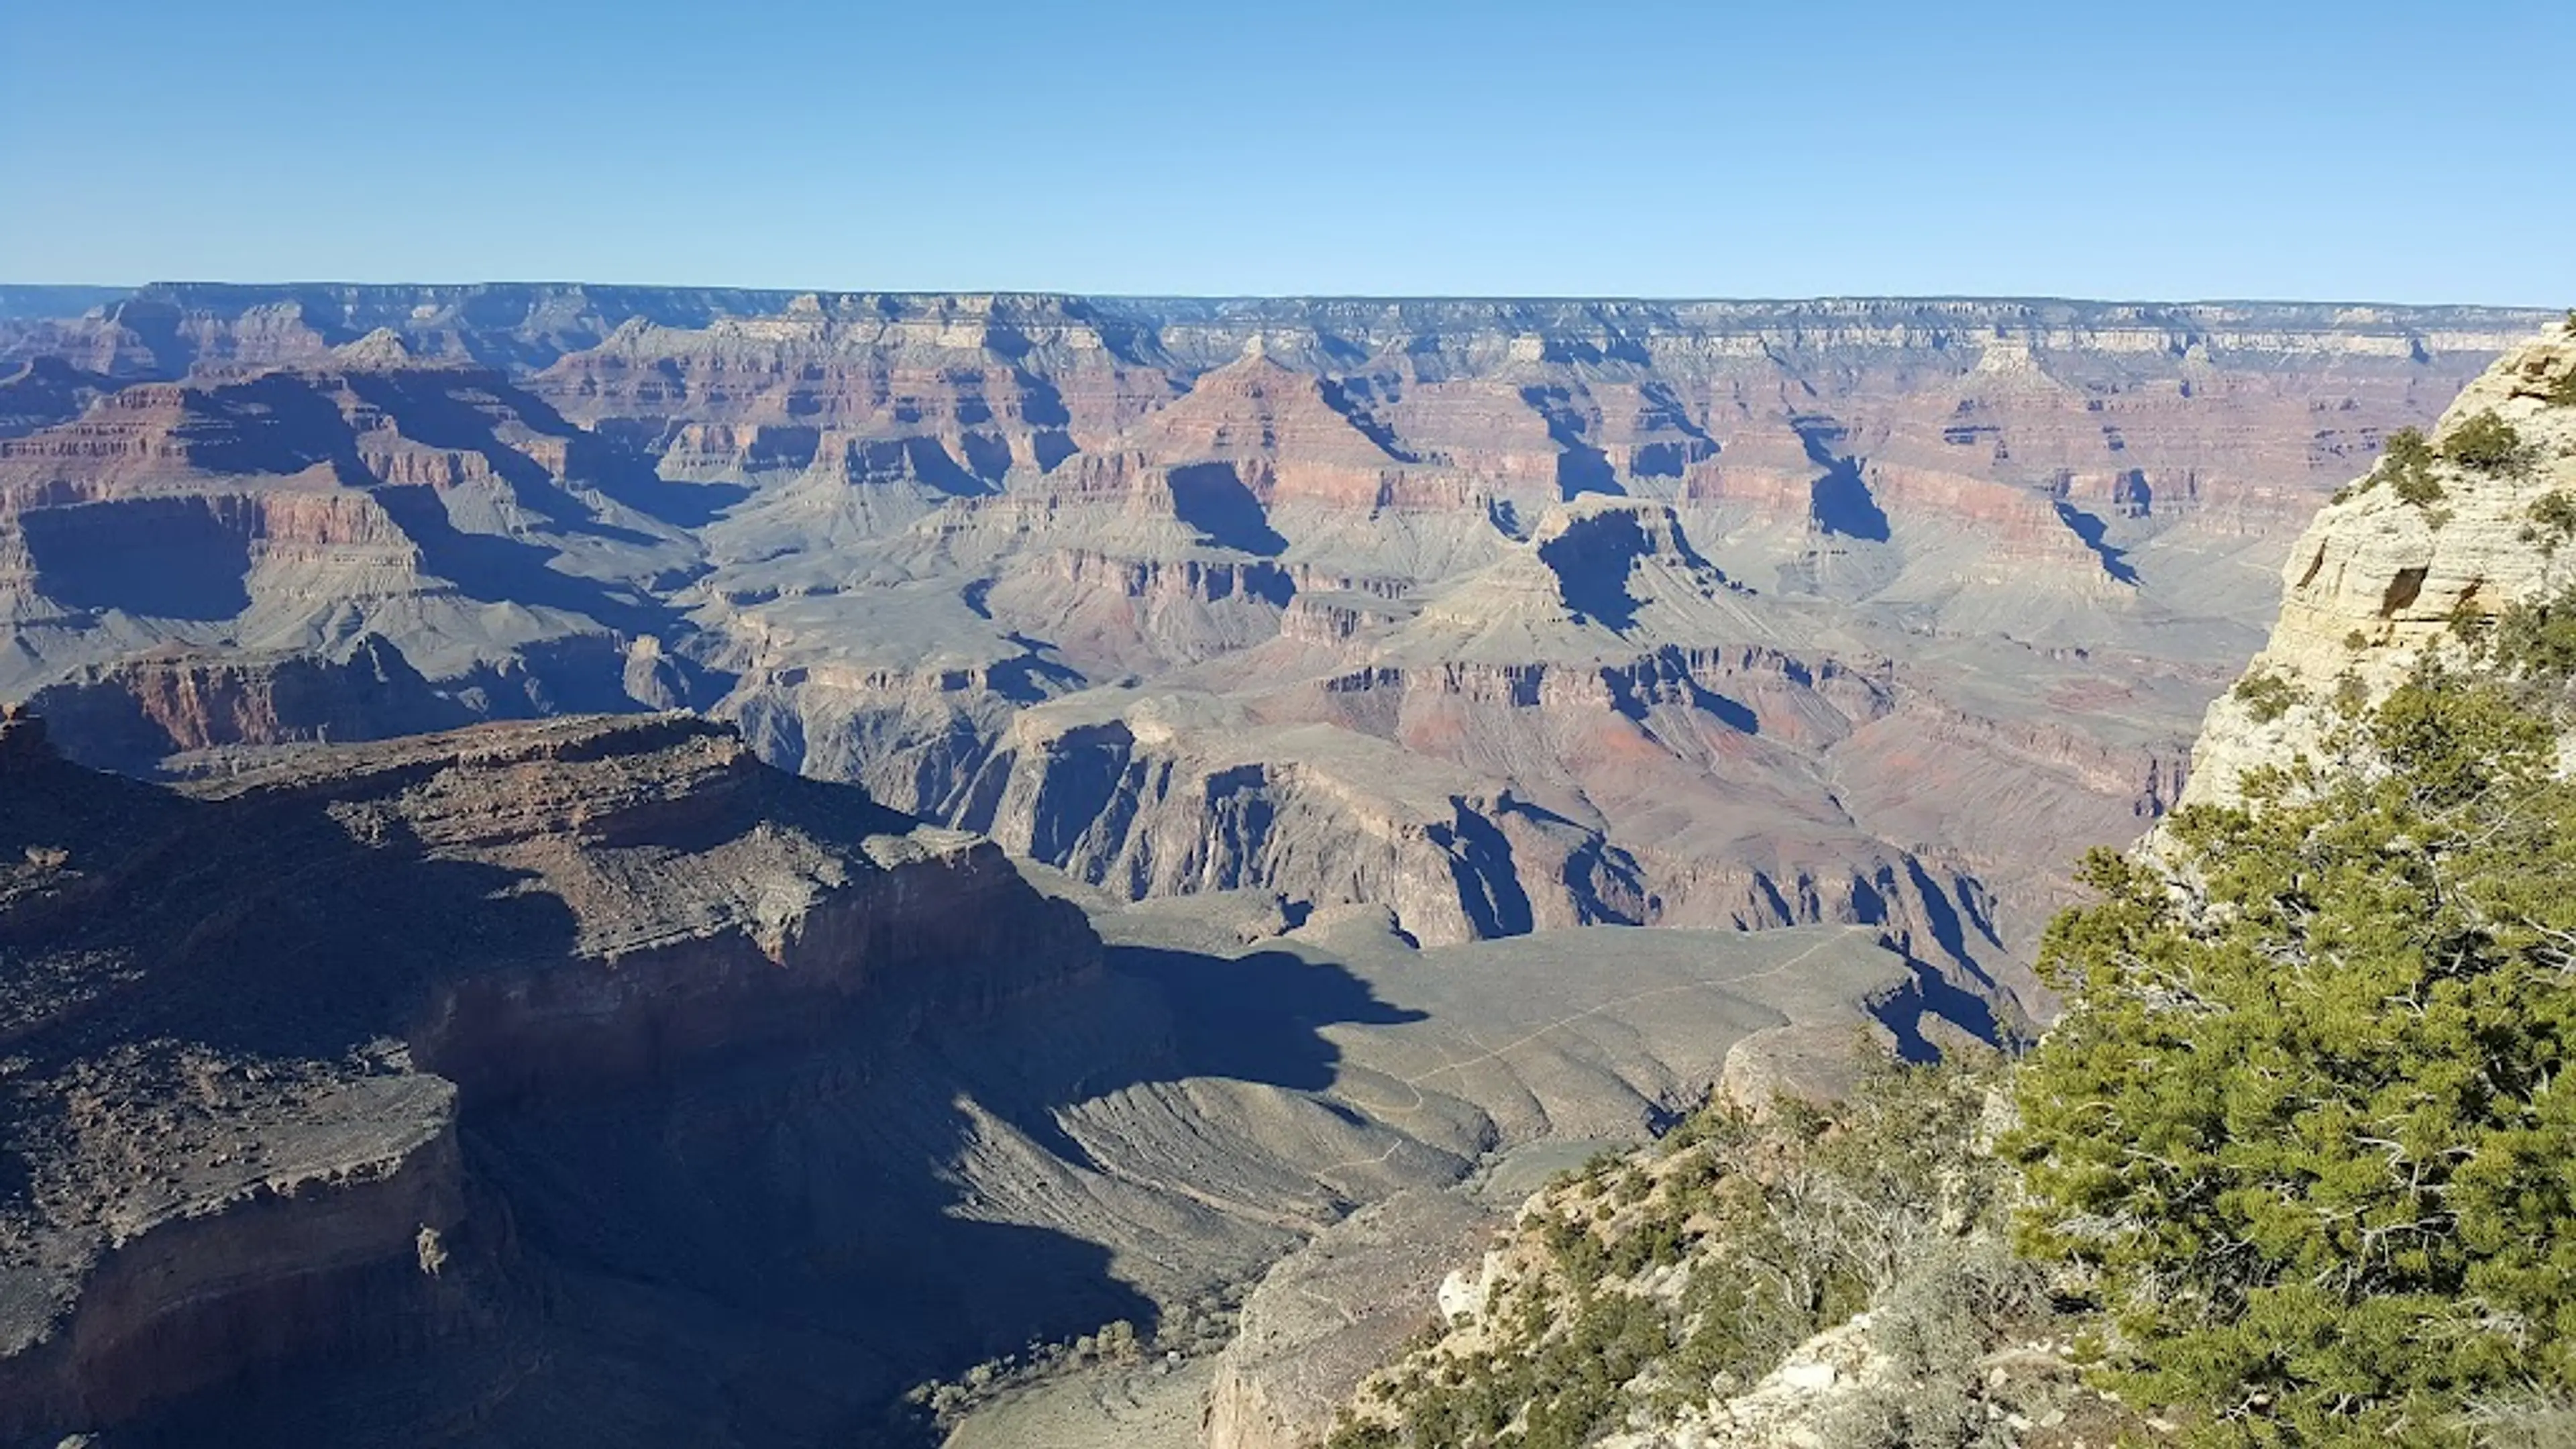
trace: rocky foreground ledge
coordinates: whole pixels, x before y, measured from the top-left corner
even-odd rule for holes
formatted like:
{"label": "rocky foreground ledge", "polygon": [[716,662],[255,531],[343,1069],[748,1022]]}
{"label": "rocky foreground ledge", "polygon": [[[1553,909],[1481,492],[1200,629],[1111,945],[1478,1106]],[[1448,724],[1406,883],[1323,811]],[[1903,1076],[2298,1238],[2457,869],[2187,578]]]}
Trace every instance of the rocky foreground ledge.
{"label": "rocky foreground ledge", "polygon": [[218,1386],[308,1362],[491,1337],[510,1313],[513,1212],[473,1165],[477,1120],[671,1084],[748,1058],[788,1060],[825,1039],[898,1038],[923,1019],[959,1020],[1098,969],[1099,944],[1074,907],[1037,896],[991,844],[882,810],[857,791],[803,780],[760,765],[730,730],[676,715],[486,727],[369,746],[315,750],[259,773],[174,792],[64,764],[31,717],[0,724],[0,1443],[111,1426]]}

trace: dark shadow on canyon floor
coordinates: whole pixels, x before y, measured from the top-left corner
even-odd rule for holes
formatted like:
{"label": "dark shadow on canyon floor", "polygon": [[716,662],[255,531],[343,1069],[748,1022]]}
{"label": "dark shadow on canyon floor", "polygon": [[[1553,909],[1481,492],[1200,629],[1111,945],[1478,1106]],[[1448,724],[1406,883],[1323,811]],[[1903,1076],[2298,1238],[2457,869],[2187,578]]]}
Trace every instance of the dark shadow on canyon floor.
{"label": "dark shadow on canyon floor", "polygon": [[2053,505],[2060,519],[2101,562],[2103,569],[2117,582],[2134,586],[2141,581],[2137,571],[2127,560],[2127,550],[2109,544],[2106,539],[2106,523],[2098,516],[2060,500]]}
{"label": "dark shadow on canyon floor", "polygon": [[1887,542],[1892,536],[1891,522],[1864,479],[1857,458],[1837,453],[1834,447],[1847,436],[1844,427],[1829,417],[1794,417],[1791,422],[1811,463],[1824,471],[1811,484],[1810,515],[1814,524],[1825,532],[1873,542]]}
{"label": "dark shadow on canyon floor", "polygon": [[1634,626],[1640,602],[1627,583],[1636,561],[1648,545],[1634,517],[1612,512],[1568,530],[1538,547],[1537,556],[1558,577],[1560,594],[1568,608],[1624,633]]}
{"label": "dark shadow on canyon floor", "polygon": [[1175,514],[1180,521],[1197,530],[1207,543],[1265,557],[1275,557],[1284,551],[1288,541],[1271,527],[1263,507],[1230,462],[1208,462],[1172,468],[1168,476]]}
{"label": "dark shadow on canyon floor", "polygon": [[1110,950],[1111,969],[1153,983],[1172,1012],[1175,1031],[1175,1067],[1181,1075],[1228,1078],[1302,1091],[1322,1091],[1332,1085],[1341,1052],[1317,1030],[1330,1024],[1397,1025],[1426,1019],[1426,1013],[1380,1001],[1371,986],[1338,965],[1317,964],[1285,952],[1263,951],[1232,959],[1147,947],[1122,947]]}

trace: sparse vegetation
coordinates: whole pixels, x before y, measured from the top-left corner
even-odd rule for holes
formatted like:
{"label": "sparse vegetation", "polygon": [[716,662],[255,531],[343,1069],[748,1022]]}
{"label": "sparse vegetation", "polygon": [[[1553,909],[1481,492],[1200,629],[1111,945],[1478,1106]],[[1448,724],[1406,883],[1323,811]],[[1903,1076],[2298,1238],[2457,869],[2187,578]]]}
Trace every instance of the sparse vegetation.
{"label": "sparse vegetation", "polygon": [[2576,406],[2576,367],[2571,367],[2556,378],[2550,388],[2544,395],[2544,400],[2552,406]]}
{"label": "sparse vegetation", "polygon": [[2301,693],[2290,682],[2266,670],[2250,670],[2231,690],[2232,697],[2246,706],[2250,715],[2259,723],[2269,723],[2279,719],[2294,705],[2301,701]]}
{"label": "sparse vegetation", "polygon": [[2576,497],[2563,490],[2553,489],[2532,504],[2528,512],[2532,525],[2532,532],[2546,553],[2553,554],[2558,547],[2576,537]]}
{"label": "sparse vegetation", "polygon": [[2403,501],[2422,507],[2448,496],[2431,473],[2436,453],[2420,431],[2409,427],[2390,434],[2385,441],[2381,460],[2356,487],[2364,494],[2386,481]]}
{"label": "sparse vegetation", "polygon": [[2518,431],[2490,408],[2479,412],[2456,427],[2440,448],[2441,457],[2462,467],[2485,473],[2517,472],[2527,461],[2527,449]]}
{"label": "sparse vegetation", "polygon": [[2548,599],[2515,603],[2495,618],[2494,625],[2477,640],[2480,659],[2501,674],[2541,688],[2562,686],[2576,677],[2576,588]]}
{"label": "sparse vegetation", "polygon": [[920,1383],[905,1396],[906,1409],[938,1427],[949,1427],[979,1406],[1010,1390],[1087,1369],[1120,1365],[1138,1365],[1153,1357],[1175,1353],[1186,1356],[1218,1350],[1233,1330],[1240,1294],[1231,1293],[1179,1308],[1150,1334],[1126,1320],[1114,1320],[1095,1331],[1058,1342],[1032,1342],[1020,1350],[977,1363],[951,1379]]}
{"label": "sparse vegetation", "polygon": [[1577,1449],[1640,1409],[1664,1413],[1748,1388],[1804,1339],[1869,1307],[1888,1322],[1886,1345],[1917,1387],[1846,1405],[1848,1443],[1983,1443],[1991,1428],[1978,1361],[2007,1325],[2045,1315],[2036,1275],[2004,1246],[2006,1172],[1977,1143],[2001,1066],[1993,1060],[1928,1067],[1885,1066],[1845,1103],[1828,1111],[1789,1101],[1758,1117],[1723,1103],[1709,1106],[1638,1158],[1600,1160],[1552,1187],[1524,1216],[1519,1235],[1528,1262],[1498,1283],[1476,1323],[1454,1334],[1437,1331],[1376,1377],[1328,1443],[1331,1449]]}
{"label": "sparse vegetation", "polygon": [[2415,470],[2430,464],[2433,458],[2433,450],[2422,432],[2414,428],[2404,428],[2392,433],[2385,441],[2383,452],[2383,463],[2396,470]]}
{"label": "sparse vegetation", "polygon": [[2397,496],[2404,502],[2422,508],[2447,498],[2447,490],[2425,470],[2397,474],[2393,486]]}

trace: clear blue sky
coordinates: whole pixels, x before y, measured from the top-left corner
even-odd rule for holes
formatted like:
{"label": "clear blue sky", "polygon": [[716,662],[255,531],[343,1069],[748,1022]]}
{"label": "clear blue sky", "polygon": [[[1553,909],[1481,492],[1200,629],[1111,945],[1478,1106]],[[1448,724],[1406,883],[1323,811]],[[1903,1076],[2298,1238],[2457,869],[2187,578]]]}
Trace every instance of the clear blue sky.
{"label": "clear blue sky", "polygon": [[0,281],[570,279],[852,289],[1054,289],[1109,292],[1787,296],[1890,293],[2576,303],[2576,0],[1935,3],[1305,0],[1259,3],[712,0],[0,0]]}

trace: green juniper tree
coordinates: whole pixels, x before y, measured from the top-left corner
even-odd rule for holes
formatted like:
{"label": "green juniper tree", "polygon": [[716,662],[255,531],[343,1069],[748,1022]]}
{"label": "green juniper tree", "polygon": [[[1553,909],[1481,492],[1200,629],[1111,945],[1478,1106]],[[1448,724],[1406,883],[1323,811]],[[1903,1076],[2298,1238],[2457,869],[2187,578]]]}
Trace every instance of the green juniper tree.
{"label": "green juniper tree", "polygon": [[2025,1249],[2069,1267],[2104,1309],[2105,1374],[2131,1401],[2166,1410],[2196,1443],[2222,1446],[2445,1445],[2480,1443],[2479,1415],[2499,1404],[2563,1397],[2576,1382],[2576,1086],[2565,1075],[2576,1046],[2576,790],[2555,774],[2564,687],[2561,650],[2513,650],[2513,635],[2555,636],[2538,615],[2494,632],[2488,669],[2472,674],[2428,664],[2377,708],[2348,719],[2317,763],[2258,774],[2242,807],[2190,809],[2173,819],[2165,866],[2097,851],[2082,872],[2100,899],[2060,916],[2043,942],[2043,972],[2072,1006],[2019,1071],[2020,1128],[2005,1147],[2026,1169]]}

